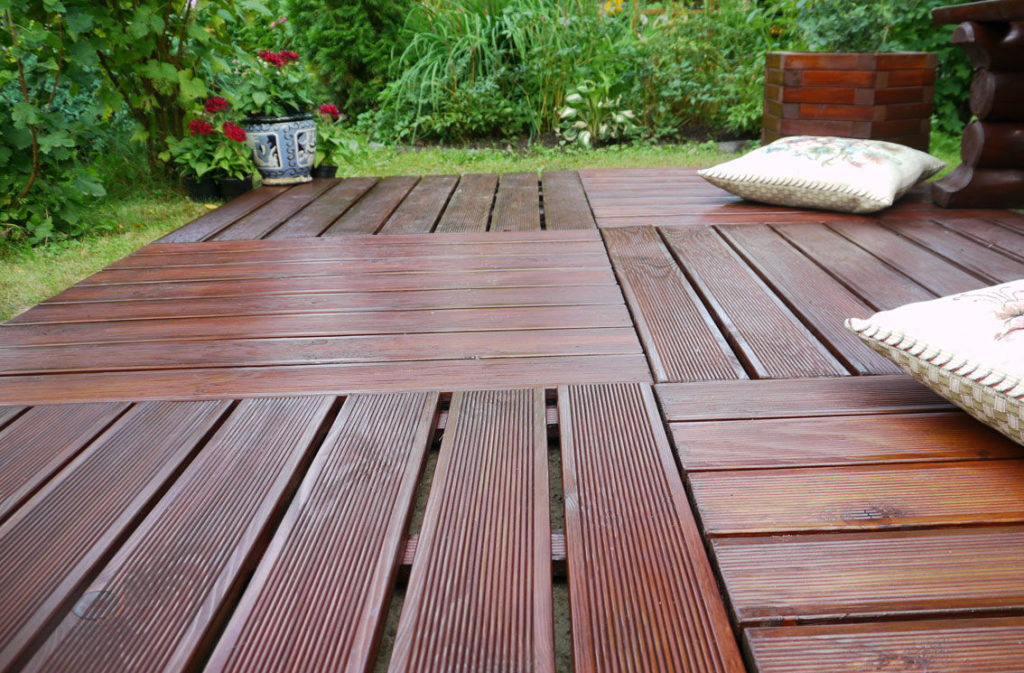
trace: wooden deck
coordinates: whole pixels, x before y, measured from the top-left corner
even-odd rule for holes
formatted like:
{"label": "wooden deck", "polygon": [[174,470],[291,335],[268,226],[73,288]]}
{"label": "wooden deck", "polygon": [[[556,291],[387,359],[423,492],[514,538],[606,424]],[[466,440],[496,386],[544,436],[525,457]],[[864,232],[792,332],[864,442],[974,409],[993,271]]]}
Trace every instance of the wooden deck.
{"label": "wooden deck", "polygon": [[916,194],[880,217],[850,216],[746,204],[699,180],[690,169],[320,180],[248,193],[0,326],[0,654],[0,671],[751,671],[1014,671],[1024,657],[1024,451],[899,373],[841,328],[844,318],[1024,276],[1024,217],[1008,211],[943,211]]}

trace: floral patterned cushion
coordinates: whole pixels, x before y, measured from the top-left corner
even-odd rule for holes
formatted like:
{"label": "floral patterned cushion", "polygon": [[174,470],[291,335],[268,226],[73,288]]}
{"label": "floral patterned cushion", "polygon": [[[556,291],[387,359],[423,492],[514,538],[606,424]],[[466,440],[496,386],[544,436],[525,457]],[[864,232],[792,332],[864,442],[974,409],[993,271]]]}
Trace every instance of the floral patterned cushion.
{"label": "floral patterned cushion", "polygon": [[898,144],[881,141],[833,137],[793,136],[783,138],[734,160],[697,172],[706,180],[745,199],[784,206],[815,208],[855,213],[870,213],[889,207],[917,183],[937,173],[946,164],[929,154]]}
{"label": "floral patterned cushion", "polygon": [[926,302],[909,304],[894,310],[880,312],[866,320],[850,319],[845,324],[872,348],[893,361],[911,375],[972,415],[1019,443],[1024,444],[1024,279]]}

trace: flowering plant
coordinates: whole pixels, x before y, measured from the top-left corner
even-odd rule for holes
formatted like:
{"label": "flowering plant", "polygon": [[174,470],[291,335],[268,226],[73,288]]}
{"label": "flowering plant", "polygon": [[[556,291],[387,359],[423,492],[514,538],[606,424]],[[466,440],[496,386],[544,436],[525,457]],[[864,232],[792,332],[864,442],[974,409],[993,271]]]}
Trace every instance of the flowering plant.
{"label": "flowering plant", "polygon": [[183,175],[193,175],[196,179],[208,174],[216,178],[245,178],[253,173],[250,151],[246,144],[246,132],[228,118],[229,102],[218,95],[205,100],[201,110],[193,112],[182,137],[169,139],[167,150],[159,155],[163,161],[173,161]]}
{"label": "flowering plant", "polygon": [[315,116],[317,131],[317,141],[315,159],[315,166],[325,165],[338,166],[341,161],[351,163],[355,155],[355,150],[358,146],[358,142],[351,138],[345,131],[343,125],[345,118],[334,104],[323,104],[319,108]]}
{"label": "flowering plant", "polygon": [[248,116],[281,117],[306,112],[311,106],[315,78],[301,65],[298,53],[286,50],[278,51],[260,50],[239,73],[234,84],[232,93],[237,109]]}

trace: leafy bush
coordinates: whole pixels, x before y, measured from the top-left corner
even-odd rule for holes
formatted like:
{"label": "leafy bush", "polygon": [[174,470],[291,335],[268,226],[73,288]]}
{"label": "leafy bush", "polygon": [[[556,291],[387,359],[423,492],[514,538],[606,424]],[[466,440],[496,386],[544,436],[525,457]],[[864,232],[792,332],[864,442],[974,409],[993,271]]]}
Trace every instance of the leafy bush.
{"label": "leafy bush", "polygon": [[616,95],[616,85],[606,76],[601,82],[585,81],[570,91],[565,98],[566,107],[560,111],[559,134],[569,143],[574,143],[586,148],[635,135],[638,129],[633,112],[623,106],[621,94]]}

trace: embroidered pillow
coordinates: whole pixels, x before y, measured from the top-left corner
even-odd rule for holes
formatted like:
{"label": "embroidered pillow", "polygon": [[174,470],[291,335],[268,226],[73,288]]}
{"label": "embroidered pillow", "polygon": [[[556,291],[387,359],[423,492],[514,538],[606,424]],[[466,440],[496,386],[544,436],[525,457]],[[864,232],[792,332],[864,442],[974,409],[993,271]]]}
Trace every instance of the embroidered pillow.
{"label": "embroidered pillow", "polygon": [[792,136],[782,138],[734,160],[697,172],[707,181],[745,199],[783,206],[814,208],[854,213],[871,213],[887,208],[917,183],[932,176],[944,167],[944,162],[924,152],[890,142],[836,137]]}
{"label": "embroidered pillow", "polygon": [[849,319],[845,324],[872,348],[890,359],[912,376],[964,410],[1019,443],[1024,444],[1024,279],[926,302],[909,304],[894,310],[879,312],[867,320]]}

